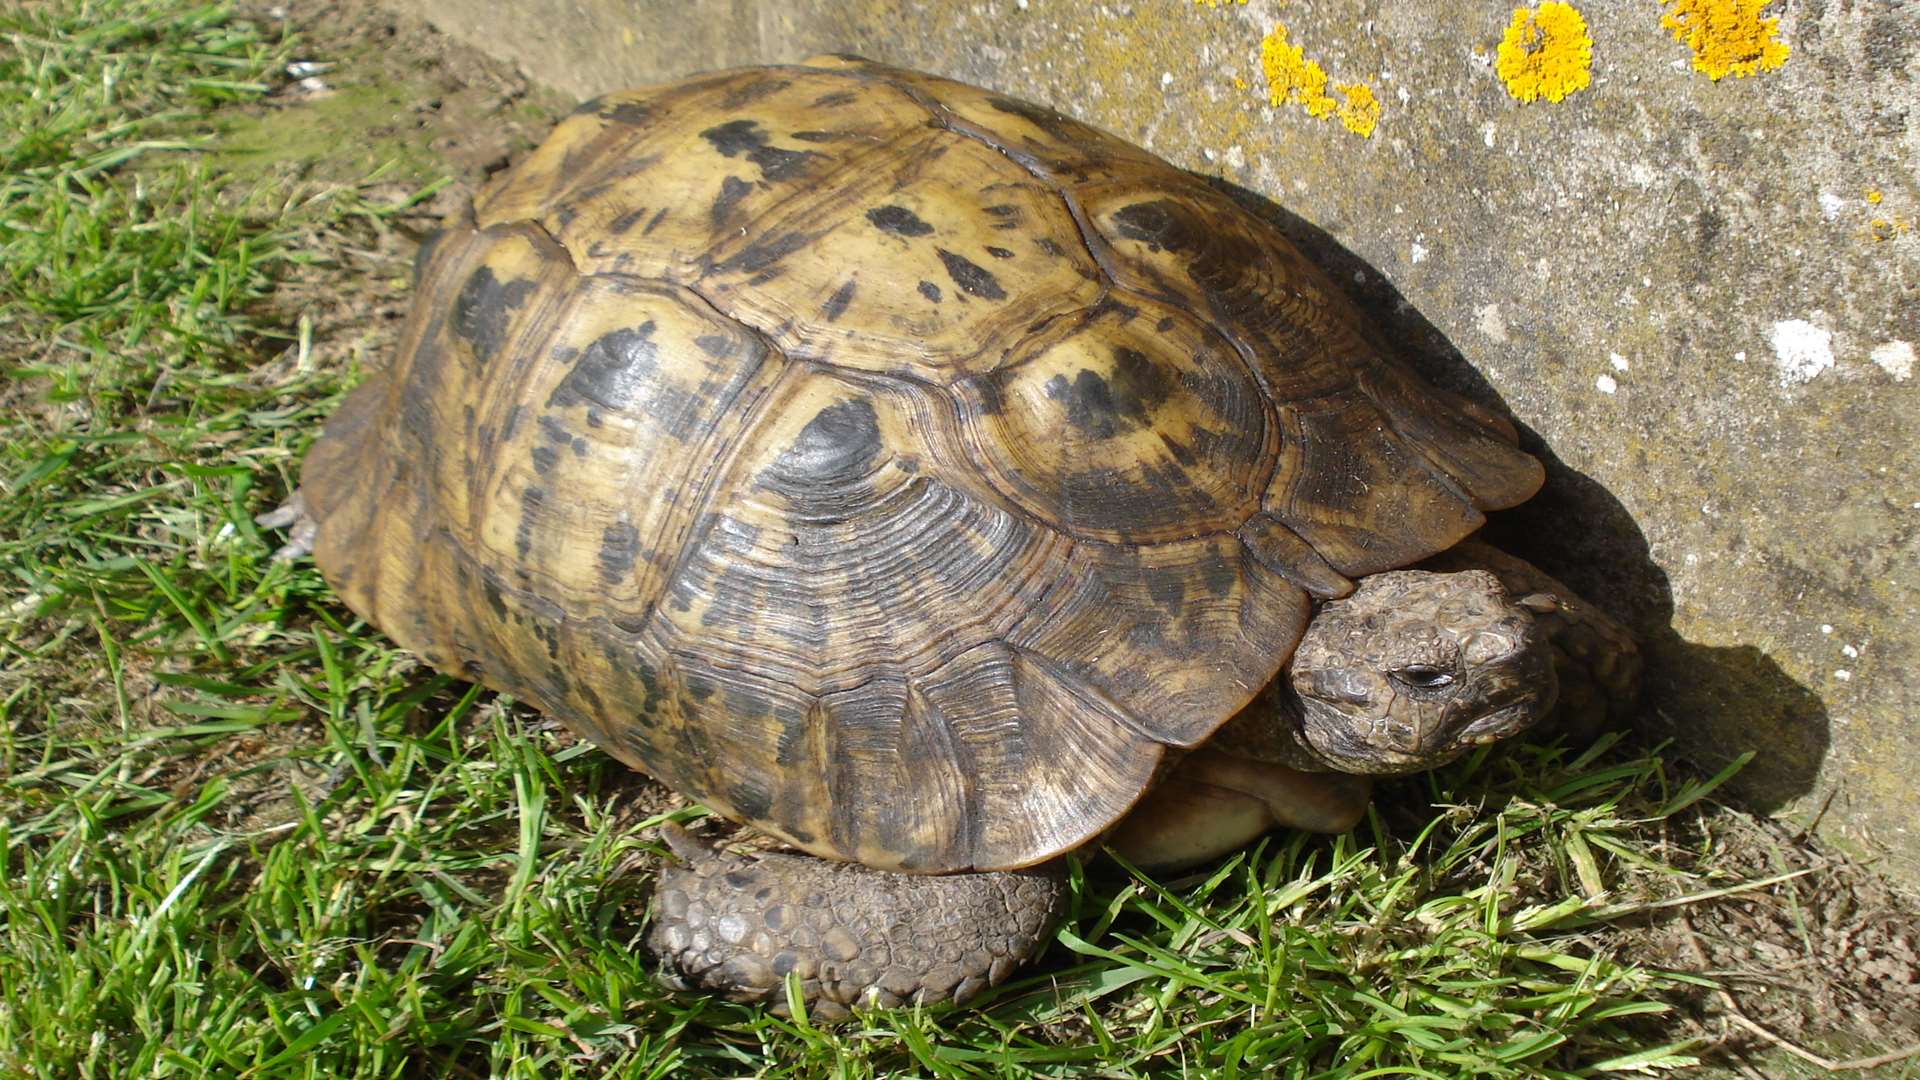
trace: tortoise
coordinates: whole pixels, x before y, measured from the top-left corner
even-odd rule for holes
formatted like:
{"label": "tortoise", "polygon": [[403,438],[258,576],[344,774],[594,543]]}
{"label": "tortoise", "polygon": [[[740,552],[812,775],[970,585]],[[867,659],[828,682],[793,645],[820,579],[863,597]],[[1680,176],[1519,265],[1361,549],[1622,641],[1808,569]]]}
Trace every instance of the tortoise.
{"label": "tortoise", "polygon": [[1061,856],[1103,842],[1153,868],[1211,859],[1278,825],[1340,832],[1363,814],[1369,776],[1421,770],[1530,727],[1559,697],[1601,714],[1629,700],[1638,664],[1624,631],[1542,573],[1473,539],[1488,513],[1532,497],[1544,472],[1495,411],[1424,383],[1380,342],[1364,316],[1272,226],[1203,180],[1058,112],[957,82],[839,55],[793,65],[729,70],[588,101],[418,251],[416,300],[392,365],[354,388],[310,448],[294,498],[273,515],[351,609],[428,663],[532,704],[624,762],[795,851],[745,856],[669,830],[681,863],[660,872],[649,941],[680,981],[782,1006],[790,973],[818,1016],[867,1005],[963,1000],[1002,979],[1045,941],[1062,903]]}

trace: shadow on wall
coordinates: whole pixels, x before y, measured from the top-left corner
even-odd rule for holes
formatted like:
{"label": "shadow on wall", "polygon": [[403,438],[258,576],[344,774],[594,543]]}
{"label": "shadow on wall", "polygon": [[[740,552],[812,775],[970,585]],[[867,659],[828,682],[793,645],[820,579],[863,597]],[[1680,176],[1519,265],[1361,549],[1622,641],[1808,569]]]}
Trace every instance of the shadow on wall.
{"label": "shadow on wall", "polygon": [[[1646,538],[1624,506],[1601,483],[1567,466],[1536,431],[1521,427],[1521,445],[1546,463],[1547,481],[1541,493],[1523,506],[1494,515],[1483,534],[1490,542],[1531,561],[1631,627],[1646,654],[1646,675],[1640,722],[1645,736],[1674,739],[1683,753],[1706,768],[1715,769],[1748,750],[1756,755],[1731,786],[1752,809],[1769,812],[1810,793],[1830,744],[1830,719],[1822,701],[1755,646],[1718,647],[1689,642],[1673,628],[1674,600],[1667,574],[1652,560]],[[1503,399],[1437,328],[1412,308],[1385,277],[1321,229],[1253,191],[1214,177],[1199,178],[1281,230],[1371,317],[1384,343],[1433,383],[1512,416]]]}

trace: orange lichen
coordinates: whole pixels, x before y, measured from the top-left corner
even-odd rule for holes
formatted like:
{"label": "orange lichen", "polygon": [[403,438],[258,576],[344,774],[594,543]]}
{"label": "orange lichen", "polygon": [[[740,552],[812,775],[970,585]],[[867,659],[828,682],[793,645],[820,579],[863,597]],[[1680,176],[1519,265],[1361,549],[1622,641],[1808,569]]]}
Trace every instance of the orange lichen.
{"label": "orange lichen", "polygon": [[1730,73],[1738,78],[1779,67],[1788,57],[1789,47],[1776,39],[1779,18],[1761,18],[1760,13],[1769,0],[1663,0],[1669,10],[1662,15],[1662,26],[1687,45],[1693,54],[1693,67],[1717,81]]}
{"label": "orange lichen", "polygon": [[1267,80],[1270,105],[1279,106],[1292,102],[1301,105],[1309,116],[1316,118],[1336,117],[1347,129],[1369,138],[1380,119],[1380,103],[1368,86],[1360,83],[1339,84],[1332,87],[1346,99],[1340,103],[1327,93],[1330,78],[1318,62],[1306,59],[1302,47],[1289,44],[1285,27],[1277,24],[1261,43],[1261,66]]}
{"label": "orange lichen", "polygon": [[1589,85],[1593,43],[1581,13],[1571,5],[1552,1],[1541,3],[1537,9],[1516,8],[1496,53],[1496,71],[1511,96],[1522,101],[1546,100],[1556,102]]}
{"label": "orange lichen", "polygon": [[1337,84],[1334,89],[1343,95],[1344,99],[1336,109],[1335,115],[1348,130],[1365,137],[1370,137],[1378,122],[1381,111],[1381,104],[1369,86],[1357,84]]}

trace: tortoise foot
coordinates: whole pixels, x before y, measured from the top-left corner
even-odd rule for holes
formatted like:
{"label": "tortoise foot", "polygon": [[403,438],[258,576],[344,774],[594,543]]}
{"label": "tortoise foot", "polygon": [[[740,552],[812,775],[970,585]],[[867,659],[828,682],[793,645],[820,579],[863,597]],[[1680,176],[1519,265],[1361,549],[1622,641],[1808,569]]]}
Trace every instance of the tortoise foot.
{"label": "tortoise foot", "polygon": [[1041,946],[1061,912],[1066,884],[1056,865],[1019,871],[926,876],[892,873],[793,854],[739,855],[715,849],[671,824],[663,834],[682,864],[661,870],[648,946],[679,976],[669,978],[676,986],[705,988],[742,1002],[765,1003],[782,1015],[787,1012],[786,976],[796,974],[809,1016],[825,1019],[847,1018],[854,1008],[962,1002],[1002,980]]}
{"label": "tortoise foot", "polygon": [[306,510],[302,493],[297,489],[285,503],[274,509],[255,516],[255,523],[263,528],[288,530],[288,541],[273,553],[272,560],[278,562],[289,561],[311,553],[316,536],[318,523]]}

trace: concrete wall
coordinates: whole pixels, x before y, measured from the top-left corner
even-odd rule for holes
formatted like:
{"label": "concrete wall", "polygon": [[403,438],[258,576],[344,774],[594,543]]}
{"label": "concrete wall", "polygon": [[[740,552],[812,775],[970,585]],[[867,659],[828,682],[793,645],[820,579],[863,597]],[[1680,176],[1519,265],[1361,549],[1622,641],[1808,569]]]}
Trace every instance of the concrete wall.
{"label": "concrete wall", "polygon": [[[1504,405],[1530,430],[1553,467],[1548,494],[1498,530],[1506,540],[1632,621],[1651,649],[1651,723],[1708,763],[1757,750],[1740,788],[1752,804],[1810,818],[1856,850],[1887,852],[1897,873],[1920,878],[1920,617],[1920,387],[1911,370],[1920,329],[1920,13],[1913,5],[1815,0],[1777,5],[1791,56],[1779,70],[1716,82],[1695,72],[1645,0],[1582,4],[1594,41],[1593,85],[1558,103],[1517,103],[1502,88],[1491,61],[1510,8],[1502,3],[1194,2],[699,0],[390,0],[523,67],[536,79],[582,96],[708,68],[847,51],[966,79],[1052,105],[1286,206],[1277,216],[1396,326],[1430,376]],[[1367,82],[1385,107],[1371,139],[1266,100],[1259,43],[1277,22],[1338,82]]]}

